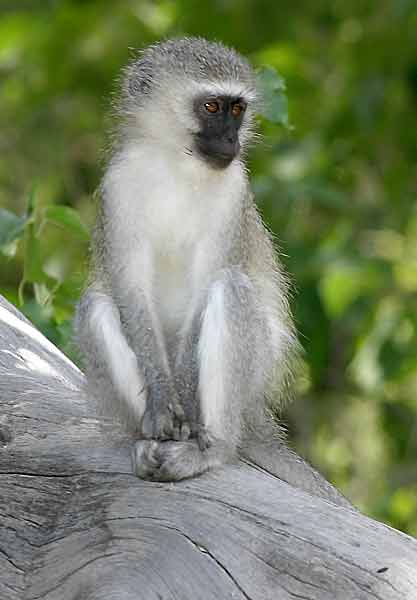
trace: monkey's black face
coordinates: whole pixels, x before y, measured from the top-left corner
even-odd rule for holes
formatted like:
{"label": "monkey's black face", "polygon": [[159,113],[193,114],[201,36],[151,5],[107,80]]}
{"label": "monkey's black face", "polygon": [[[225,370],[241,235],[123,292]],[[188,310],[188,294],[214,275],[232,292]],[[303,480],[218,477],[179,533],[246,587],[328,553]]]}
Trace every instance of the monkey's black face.
{"label": "monkey's black face", "polygon": [[199,97],[194,104],[194,110],[200,124],[200,130],[195,135],[195,143],[198,153],[210,164],[217,168],[226,168],[240,151],[238,132],[242,122],[246,104],[241,98],[226,96],[219,97]]}

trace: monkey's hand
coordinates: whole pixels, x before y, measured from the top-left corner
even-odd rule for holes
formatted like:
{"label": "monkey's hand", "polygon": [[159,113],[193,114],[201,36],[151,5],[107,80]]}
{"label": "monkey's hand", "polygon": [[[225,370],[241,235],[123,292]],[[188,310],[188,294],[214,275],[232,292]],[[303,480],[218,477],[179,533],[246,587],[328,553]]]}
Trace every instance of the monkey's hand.
{"label": "monkey's hand", "polygon": [[190,427],[186,420],[184,411],[176,396],[168,386],[164,386],[152,390],[148,398],[147,407],[143,416],[140,429],[142,438],[146,439],[163,440],[187,440],[190,436]]}

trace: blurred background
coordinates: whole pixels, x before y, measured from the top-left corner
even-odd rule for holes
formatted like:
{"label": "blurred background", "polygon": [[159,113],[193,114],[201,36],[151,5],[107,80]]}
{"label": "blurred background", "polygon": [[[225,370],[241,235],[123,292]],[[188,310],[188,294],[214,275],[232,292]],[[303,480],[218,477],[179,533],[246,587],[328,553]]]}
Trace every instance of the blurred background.
{"label": "blurred background", "polygon": [[94,192],[101,178],[106,119],[116,76],[134,49],[166,36],[190,34],[219,39],[245,53],[259,69],[270,104],[259,122],[265,140],[252,152],[250,164],[259,207],[273,232],[294,285],[293,308],[304,352],[303,372],[297,384],[297,400],[284,413],[293,445],[366,513],[417,536],[417,6],[415,0],[297,0],[212,0],[208,4],[195,0],[127,0],[120,2],[101,0],[0,1],[0,293],[21,308],[50,339],[71,355],[70,337],[73,308],[85,281],[90,230],[94,215]]}

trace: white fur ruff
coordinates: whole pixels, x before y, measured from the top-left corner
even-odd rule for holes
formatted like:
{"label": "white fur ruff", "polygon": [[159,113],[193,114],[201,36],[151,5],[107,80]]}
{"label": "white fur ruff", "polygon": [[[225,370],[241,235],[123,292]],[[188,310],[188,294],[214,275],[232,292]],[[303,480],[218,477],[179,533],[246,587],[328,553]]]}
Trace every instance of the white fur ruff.
{"label": "white fur ruff", "polygon": [[219,257],[214,257],[211,249],[220,243],[225,224],[232,219],[244,192],[245,179],[242,166],[237,160],[223,172],[214,171],[194,156],[184,157],[148,142],[141,144],[132,144],[108,171],[105,182],[105,191],[112,200],[109,204],[110,220],[113,225],[113,245],[118,255],[123,257],[124,265],[119,276],[126,287],[133,288],[146,297],[150,306],[155,307],[155,319],[159,321],[163,332],[180,331],[192,307],[208,288],[216,272],[220,268]]}

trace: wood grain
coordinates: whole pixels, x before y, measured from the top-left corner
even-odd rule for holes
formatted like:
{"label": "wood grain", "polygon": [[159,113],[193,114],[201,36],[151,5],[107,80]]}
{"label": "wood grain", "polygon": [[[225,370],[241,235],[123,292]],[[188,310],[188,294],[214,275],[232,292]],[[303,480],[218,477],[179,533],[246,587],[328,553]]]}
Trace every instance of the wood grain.
{"label": "wood grain", "polygon": [[176,485],[140,481],[131,474],[130,453],[131,441],[117,425],[101,417],[83,390],[83,374],[4,300],[0,302],[0,600],[176,599],[181,600],[237,599],[266,600],[306,599],[311,600],[366,600],[417,599],[417,541],[359,513],[327,482],[298,457],[278,444],[252,444],[241,460],[222,469]]}

